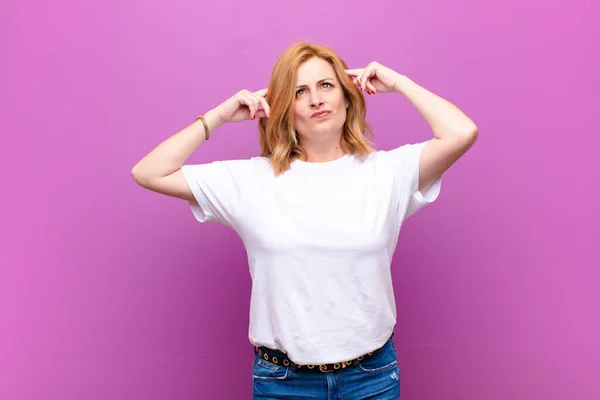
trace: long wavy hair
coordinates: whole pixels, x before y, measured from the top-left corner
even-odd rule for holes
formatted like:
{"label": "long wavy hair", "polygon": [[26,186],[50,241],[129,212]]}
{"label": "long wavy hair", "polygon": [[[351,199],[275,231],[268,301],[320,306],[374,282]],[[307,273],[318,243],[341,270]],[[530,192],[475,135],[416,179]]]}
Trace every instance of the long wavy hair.
{"label": "long wavy hair", "polygon": [[348,67],[337,53],[325,46],[306,43],[297,43],[284,52],[277,61],[272,72],[267,94],[267,98],[271,111],[271,117],[259,119],[260,144],[263,157],[268,157],[277,176],[289,169],[291,161],[306,156],[294,127],[294,113],[296,97],[297,70],[302,63],[314,57],[318,57],[330,63],[343,90],[344,95],[349,104],[340,145],[344,153],[355,154],[365,156],[374,151],[371,140],[367,139],[366,134],[372,139],[373,135],[371,128],[365,119],[366,113],[366,106],[364,97],[345,71]]}

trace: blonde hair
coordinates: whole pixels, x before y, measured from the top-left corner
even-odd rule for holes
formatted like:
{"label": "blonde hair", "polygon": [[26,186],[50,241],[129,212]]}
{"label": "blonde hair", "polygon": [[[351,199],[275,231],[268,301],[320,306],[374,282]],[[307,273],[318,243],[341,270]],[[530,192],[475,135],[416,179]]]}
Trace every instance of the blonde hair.
{"label": "blonde hair", "polygon": [[305,155],[294,128],[294,110],[296,98],[297,69],[304,62],[314,57],[318,57],[330,63],[334,70],[348,104],[347,114],[340,145],[344,153],[355,154],[365,156],[373,151],[372,142],[365,137],[365,132],[372,138],[372,130],[365,120],[366,106],[363,94],[359,90],[345,71],[348,67],[338,54],[325,46],[306,43],[298,43],[291,47],[282,54],[275,64],[268,89],[267,98],[271,111],[270,118],[259,118],[260,143],[263,157],[268,157],[277,176],[289,169],[292,161]]}

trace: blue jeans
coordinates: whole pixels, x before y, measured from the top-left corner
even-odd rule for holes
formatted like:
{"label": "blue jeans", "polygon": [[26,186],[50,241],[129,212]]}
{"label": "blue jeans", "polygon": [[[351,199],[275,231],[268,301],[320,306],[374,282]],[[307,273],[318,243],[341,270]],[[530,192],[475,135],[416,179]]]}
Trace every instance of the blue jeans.
{"label": "blue jeans", "polygon": [[371,356],[361,361],[356,361],[354,366],[330,372],[299,371],[292,367],[287,367],[269,362],[256,355],[252,368],[253,378],[253,399],[287,399],[358,400],[362,399],[379,400],[399,400],[400,389],[399,370],[396,350],[391,337],[382,348]]}

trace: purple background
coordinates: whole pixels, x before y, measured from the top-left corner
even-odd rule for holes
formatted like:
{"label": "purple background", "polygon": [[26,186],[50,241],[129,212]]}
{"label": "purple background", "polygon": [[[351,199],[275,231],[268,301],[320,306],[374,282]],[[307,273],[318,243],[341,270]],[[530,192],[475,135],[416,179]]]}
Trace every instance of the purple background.
{"label": "purple background", "polygon": [[[474,0],[401,2],[397,1],[208,2],[74,1],[52,2],[4,0],[0,14],[2,101],[0,109],[2,195],[0,270],[0,399],[114,400],[127,399],[251,399],[252,350],[247,337],[250,282],[245,251],[235,232],[217,224],[198,225],[185,202],[143,190],[130,177],[131,167],[153,147],[242,88],[257,90],[266,86],[276,58],[291,44],[304,39],[331,46],[355,69],[375,60],[404,74],[463,109],[479,126],[480,137],[470,152],[446,173],[440,199],[405,222],[392,267],[398,308],[395,342],[398,347],[403,399],[600,399],[600,329],[598,173],[598,70],[598,3],[519,0],[488,2]],[[368,95],[368,119],[374,129],[379,150],[430,139],[432,134],[420,114],[399,94]],[[188,160],[188,164],[249,157],[259,153],[256,121],[224,126]]]}

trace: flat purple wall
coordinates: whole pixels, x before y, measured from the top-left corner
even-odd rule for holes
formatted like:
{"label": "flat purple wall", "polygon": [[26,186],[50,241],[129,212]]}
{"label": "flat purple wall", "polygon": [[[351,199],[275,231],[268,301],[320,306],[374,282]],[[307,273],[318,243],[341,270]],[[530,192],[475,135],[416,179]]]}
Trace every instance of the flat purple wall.
{"label": "flat purple wall", "polygon": [[[473,149],[446,174],[440,199],[405,222],[392,268],[398,305],[397,335],[403,399],[511,400],[516,399],[600,399],[600,296],[598,184],[598,74],[598,6],[590,1],[457,1],[283,2],[279,1],[161,2],[105,1],[21,2],[3,1],[0,17],[2,220],[0,262],[0,399],[12,400],[251,399],[252,348],[247,339],[250,281],[245,252],[235,233],[217,224],[197,225],[186,203],[142,190],[130,177],[131,166],[156,145],[242,88],[257,90],[266,86],[275,60],[291,43],[306,39],[332,46],[354,69],[376,59],[459,106],[477,123],[481,135]],[[368,98],[368,118],[374,128],[378,148],[387,149],[433,137],[424,120],[401,95],[383,94]],[[256,121],[224,126],[189,160],[190,164],[258,155]]]}

